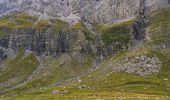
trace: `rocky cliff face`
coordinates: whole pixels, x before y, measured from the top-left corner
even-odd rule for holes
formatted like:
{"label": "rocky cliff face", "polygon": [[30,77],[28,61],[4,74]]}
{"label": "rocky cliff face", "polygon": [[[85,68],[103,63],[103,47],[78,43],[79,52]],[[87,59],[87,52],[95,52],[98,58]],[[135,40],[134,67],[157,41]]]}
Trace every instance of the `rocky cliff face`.
{"label": "rocky cliff face", "polygon": [[147,7],[147,11],[149,12],[160,8],[168,6],[170,2],[169,0],[11,0],[1,0],[0,3],[1,6],[0,13],[1,14],[5,12],[10,10],[17,9],[17,8],[21,11],[26,11],[30,13],[31,14],[37,14],[44,18],[55,17],[56,17],[72,22],[79,20],[82,20],[90,23],[99,22],[107,23],[111,23],[117,20],[122,19],[130,18],[138,15],[141,9],[140,8],[142,4],[140,3],[144,3],[143,6]]}
{"label": "rocky cliff face", "polygon": [[[30,52],[30,51],[34,52],[37,56],[42,57],[49,55],[57,56],[63,53],[69,53],[76,58],[79,59],[85,54],[93,54],[97,56],[97,62],[99,62],[106,56],[115,54],[120,51],[127,49],[133,44],[135,40],[139,41],[140,39],[144,38],[144,32],[143,28],[145,27],[145,15],[152,11],[160,8],[169,6],[169,0],[159,1],[161,0],[96,0],[17,0],[13,1],[9,0],[0,1],[1,8],[0,13],[3,14],[6,12],[13,10],[21,11],[22,13],[15,14],[6,16],[1,18],[0,20],[3,24],[0,24],[0,32],[2,35],[0,40],[1,54],[1,59],[5,58],[8,56],[12,56],[17,54],[20,48],[24,48],[26,51]],[[99,27],[99,31],[96,27],[98,23],[112,23],[116,21],[122,21],[123,19],[127,19],[136,17],[137,16],[141,16],[137,21],[135,20],[111,26],[112,27],[105,26]],[[94,31],[91,30],[89,26],[83,23],[91,24]],[[50,20],[55,18],[57,18],[67,21],[65,22],[60,20]],[[39,15],[39,18],[35,17],[29,16],[32,15]],[[30,15],[23,14],[23,12],[28,12]],[[71,25],[66,22],[75,23]],[[95,27],[94,22],[96,25]]]}
{"label": "rocky cliff face", "polygon": [[[43,58],[49,55],[55,57],[60,55],[64,53],[68,53],[70,54],[77,59],[80,60],[82,59],[84,55],[94,55],[97,57],[96,60],[97,63],[101,61],[104,57],[106,57],[111,54],[115,54],[119,51],[121,51],[129,48],[130,46],[131,41],[134,36],[131,36],[135,34],[137,39],[138,35],[138,31],[140,31],[140,30],[138,25],[134,25],[135,28],[138,28],[139,30],[134,30],[135,29],[131,26],[137,21],[131,21],[127,23],[123,23],[123,24],[104,28],[97,33],[99,34],[94,33],[86,27],[86,25],[82,22],[78,22],[78,23],[74,25],[70,25],[66,22],[57,19],[55,20],[40,20],[36,17],[33,17],[26,14],[20,13],[14,13],[11,15],[5,16],[0,19],[0,22],[4,22],[0,25],[0,31],[1,35],[0,39],[1,55],[1,59],[3,59],[7,57],[12,57],[12,56],[17,54],[20,49],[25,49],[26,52],[34,52],[38,57]],[[117,38],[112,37],[113,33]],[[104,27],[103,25],[101,28]]]}
{"label": "rocky cliff face", "polygon": [[[133,39],[141,39],[144,32],[142,29],[145,20],[146,19],[142,18],[146,14],[152,11],[169,5],[169,0],[159,1],[161,0],[99,0],[11,0],[0,1],[0,14],[14,10],[27,12],[32,15],[39,15],[39,19],[31,17],[27,15],[19,14],[18,16],[14,14],[16,18],[9,16],[1,18],[2,23],[0,32],[7,35],[1,37],[1,52],[6,52],[1,54],[1,58],[8,56],[14,55],[18,52],[19,48],[23,48],[29,51],[33,51],[39,56],[52,55],[56,56],[62,53],[70,53],[77,57],[81,57],[78,55],[85,53],[93,54],[97,55],[100,60],[104,56],[111,54],[115,54],[116,52],[124,49],[128,49],[130,44],[132,43]],[[83,22],[91,24],[98,23],[112,23],[124,19],[133,18],[136,16],[141,16],[141,18],[139,21],[124,25],[120,26],[116,26],[108,28],[105,28],[99,32],[97,30],[96,32],[101,34],[98,35],[91,31],[88,25],[81,23]],[[58,18],[74,24],[79,23],[75,27],[69,25],[64,22],[58,21],[54,24],[53,21],[41,22],[41,18],[45,19]],[[114,33],[118,38],[111,37]],[[93,29],[95,29],[93,25]]]}

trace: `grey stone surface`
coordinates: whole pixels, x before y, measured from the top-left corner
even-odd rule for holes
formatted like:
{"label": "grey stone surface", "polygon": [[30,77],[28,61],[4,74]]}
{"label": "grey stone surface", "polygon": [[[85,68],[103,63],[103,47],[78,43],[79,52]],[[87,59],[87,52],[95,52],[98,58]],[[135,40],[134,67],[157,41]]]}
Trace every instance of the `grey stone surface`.
{"label": "grey stone surface", "polygon": [[11,10],[18,9],[21,11],[26,11],[33,15],[36,14],[40,15],[41,17],[42,18],[57,17],[67,21],[71,22],[79,20],[83,20],[89,22],[89,23],[100,22],[107,23],[116,21],[122,19],[127,19],[138,15],[141,10],[140,7],[143,6],[147,7],[147,12],[149,12],[165,7],[169,6],[169,0],[0,0],[0,14],[2,14],[6,12]]}
{"label": "grey stone surface", "polygon": [[132,73],[134,73],[142,76],[151,74],[158,73],[160,71],[161,67],[161,62],[158,57],[154,56],[153,57],[149,57],[145,55],[139,55],[141,56],[137,56],[130,58],[126,58],[120,61],[114,62],[111,64],[110,63],[110,67],[112,67],[113,71]]}

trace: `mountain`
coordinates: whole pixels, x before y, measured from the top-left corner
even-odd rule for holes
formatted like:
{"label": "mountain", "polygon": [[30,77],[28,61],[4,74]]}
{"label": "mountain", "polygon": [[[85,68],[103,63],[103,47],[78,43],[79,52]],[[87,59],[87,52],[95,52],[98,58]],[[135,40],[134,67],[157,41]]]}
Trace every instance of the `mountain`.
{"label": "mountain", "polygon": [[170,0],[0,0],[0,100],[20,99],[27,100],[34,99],[38,100],[45,99],[73,100],[82,99],[107,99],[111,100],[116,98],[139,99],[169,99],[170,87],[170,54],[170,4]]}
{"label": "mountain", "polygon": [[137,16],[141,10],[145,8],[148,12],[165,7],[169,5],[169,1],[167,0],[6,0],[0,2],[1,6],[1,9],[0,13],[3,13],[7,11],[15,9],[19,9],[21,11],[26,11],[34,15],[34,14],[42,16],[43,18],[52,17],[64,19],[71,22],[73,21],[80,20],[86,21],[90,23],[96,22],[111,23],[117,20],[129,18]]}

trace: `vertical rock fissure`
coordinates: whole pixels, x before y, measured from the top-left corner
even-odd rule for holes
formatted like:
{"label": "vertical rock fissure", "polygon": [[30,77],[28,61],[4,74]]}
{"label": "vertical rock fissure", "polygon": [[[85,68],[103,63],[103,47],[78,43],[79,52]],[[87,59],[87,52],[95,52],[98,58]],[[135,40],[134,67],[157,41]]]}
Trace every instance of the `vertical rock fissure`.
{"label": "vertical rock fissure", "polygon": [[145,5],[146,0],[140,0],[139,15],[139,19],[133,26],[134,39],[138,41],[139,41],[145,38],[145,34],[143,33],[145,33],[146,23],[147,22],[146,19],[146,3]]}
{"label": "vertical rock fissure", "polygon": [[59,43],[58,48],[59,52],[58,52],[60,56],[61,53],[65,53],[65,45],[64,41],[65,41],[64,37],[64,33],[63,30],[60,34],[59,39]]}

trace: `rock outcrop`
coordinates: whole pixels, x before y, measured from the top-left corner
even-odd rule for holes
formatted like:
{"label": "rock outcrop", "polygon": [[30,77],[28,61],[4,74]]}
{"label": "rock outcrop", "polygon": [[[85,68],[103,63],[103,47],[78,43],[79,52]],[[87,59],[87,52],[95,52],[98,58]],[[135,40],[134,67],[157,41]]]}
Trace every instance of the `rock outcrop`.
{"label": "rock outcrop", "polygon": [[[30,16],[26,14],[20,13],[14,13],[11,15],[5,16],[0,19],[0,21],[3,21],[3,24],[0,24],[1,29],[0,30],[1,34],[5,34],[0,38],[0,46],[2,51],[1,55],[2,53],[1,59],[4,59],[6,57],[10,57],[17,54],[18,52],[21,48],[28,52],[33,51],[38,57],[43,58],[50,55],[56,57],[64,53],[68,53],[72,55],[74,57],[81,61],[84,55],[95,55],[97,58],[97,62],[98,64],[101,60],[109,55],[111,55],[115,54],[119,51],[121,51],[129,48],[134,33],[134,28],[132,27],[135,22],[136,21],[133,21],[127,24],[125,23],[119,24],[121,25],[111,27],[107,27],[102,30],[98,34],[94,33],[82,22],[78,22],[78,23],[74,25],[70,25],[66,22],[57,19],[47,20],[40,20],[36,17]],[[118,37],[116,38],[112,37],[113,33],[114,34]],[[138,28],[141,27],[139,26],[141,25],[134,26]],[[136,30],[135,32],[138,33]]]}
{"label": "rock outcrop", "polygon": [[7,11],[17,9],[20,11],[26,11],[33,15],[40,15],[41,17],[42,18],[57,17],[61,19],[66,20],[70,22],[75,22],[73,21],[81,20],[85,21],[89,23],[99,22],[106,23],[111,23],[117,21],[117,20],[126,19],[137,16],[139,15],[141,2],[145,3],[143,5],[147,7],[147,13],[148,13],[154,10],[169,6],[170,2],[169,0],[11,0],[4,0],[0,2],[1,7],[0,12],[0,14],[4,13]]}
{"label": "rock outcrop", "polygon": [[[68,53],[80,61],[82,61],[84,55],[88,54],[95,55],[97,64],[101,62],[105,57],[116,54],[121,51],[128,50],[130,46],[132,46],[134,40],[139,41],[145,37],[144,35],[145,31],[144,29],[146,24],[146,14],[158,9],[169,6],[169,0],[159,1],[161,0],[96,0],[16,0],[14,1],[8,0],[0,2],[1,7],[0,14],[4,14],[4,13],[12,10],[16,10],[22,13],[19,13],[2,17],[0,21],[4,22],[0,26],[0,33],[5,35],[0,38],[0,59],[3,59],[7,57],[15,56],[22,47],[27,52],[32,52],[41,58],[43,58],[49,55],[56,57],[64,53]],[[121,21],[124,19],[133,18],[139,16],[138,22],[133,20],[128,22],[115,24],[114,26],[104,28],[102,27],[100,32],[96,31],[93,25],[90,30],[89,25],[92,25],[100,23],[113,23],[117,21]],[[21,14],[24,12],[26,12],[31,15],[39,15],[39,17],[32,16]],[[66,21],[57,20],[59,19],[65,20]],[[73,22],[75,24],[69,24]]]}

